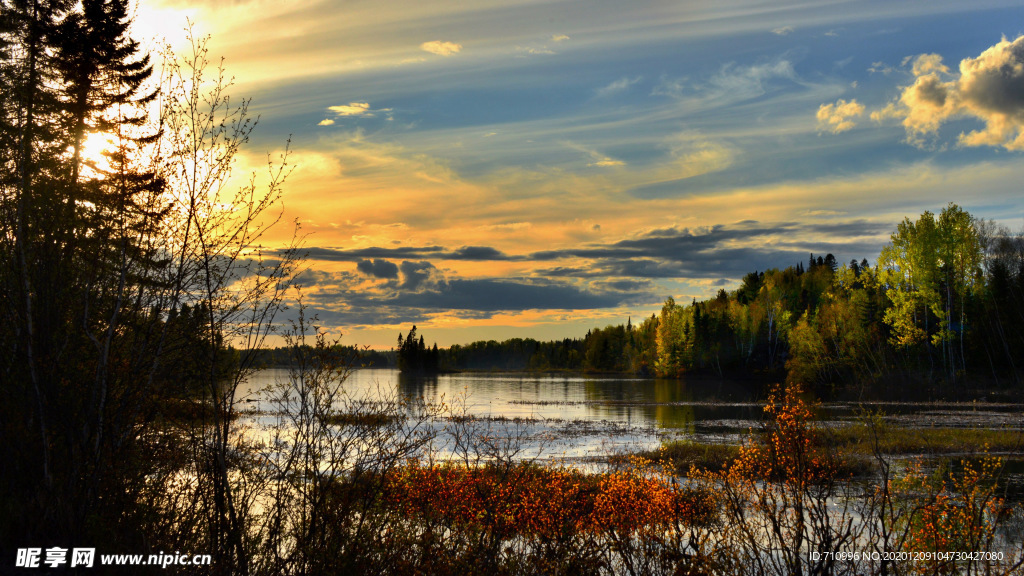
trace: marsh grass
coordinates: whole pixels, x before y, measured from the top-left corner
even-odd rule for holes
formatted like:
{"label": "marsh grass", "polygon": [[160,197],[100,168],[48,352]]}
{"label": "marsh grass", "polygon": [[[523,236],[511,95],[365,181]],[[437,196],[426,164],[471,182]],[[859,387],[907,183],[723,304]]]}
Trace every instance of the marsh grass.
{"label": "marsh grass", "polygon": [[184,399],[168,399],[159,404],[158,410],[156,415],[161,421],[177,425],[193,425],[213,422],[216,415],[219,419],[233,421],[238,419],[240,414],[236,411],[228,412],[222,410],[219,415],[211,402],[197,398],[186,398]]}
{"label": "marsh grass", "polygon": [[382,427],[396,424],[404,419],[402,415],[392,413],[378,412],[338,412],[330,415],[327,419],[327,424],[342,426],[375,427]]}
{"label": "marsh grass", "polygon": [[876,453],[892,456],[930,454],[972,454],[986,452],[996,452],[1019,453],[1024,446],[1024,431],[1008,429],[952,428],[916,428],[873,423],[857,423],[849,426],[831,429],[828,433],[829,440],[844,453],[868,456]]}
{"label": "marsh grass", "polygon": [[[638,456],[648,459],[672,470],[679,475],[685,475],[693,468],[713,472],[725,469],[734,461],[739,454],[739,446],[727,444],[711,443],[703,443],[690,440],[674,440],[663,443],[659,449],[640,452]],[[629,457],[618,455],[612,458],[613,464],[620,461],[625,462]]]}
{"label": "marsh grass", "polygon": [[[841,473],[863,478],[874,471],[871,459],[877,455],[892,457],[905,457],[925,455],[943,456],[1002,453],[1009,454],[1021,454],[1024,449],[1024,431],[1008,429],[942,428],[917,428],[874,422],[856,422],[848,426],[839,426],[821,430],[816,442],[829,446],[842,456]],[[688,439],[665,441],[658,449],[642,451],[636,454],[675,471],[680,476],[687,475],[691,469],[714,472],[729,469],[739,454],[741,448],[737,445]],[[613,465],[628,460],[627,455],[615,455],[609,459]]]}

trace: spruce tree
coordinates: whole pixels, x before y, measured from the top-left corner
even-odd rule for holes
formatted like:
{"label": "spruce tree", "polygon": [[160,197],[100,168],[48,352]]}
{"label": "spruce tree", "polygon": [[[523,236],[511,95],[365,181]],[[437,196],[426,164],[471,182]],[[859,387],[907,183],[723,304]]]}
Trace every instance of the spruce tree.
{"label": "spruce tree", "polygon": [[[151,382],[163,315],[148,288],[159,286],[159,223],[167,208],[156,202],[163,186],[152,170],[141,168],[140,149],[157,136],[141,133],[151,95],[142,89],[153,68],[128,31],[127,4],[122,0],[51,1],[14,0],[0,3],[0,93],[3,178],[0,182],[0,301],[5,302],[0,319],[0,365],[11,401],[0,415],[0,421],[24,423],[3,427],[4,492],[22,507],[23,524],[10,528],[27,537],[49,536],[54,544],[84,537],[100,517],[114,526],[125,513],[124,485],[136,481],[129,454],[134,453],[139,421],[150,413],[150,393],[145,384]],[[120,143],[110,156],[110,169],[84,177],[81,149],[88,131],[105,131]]]}

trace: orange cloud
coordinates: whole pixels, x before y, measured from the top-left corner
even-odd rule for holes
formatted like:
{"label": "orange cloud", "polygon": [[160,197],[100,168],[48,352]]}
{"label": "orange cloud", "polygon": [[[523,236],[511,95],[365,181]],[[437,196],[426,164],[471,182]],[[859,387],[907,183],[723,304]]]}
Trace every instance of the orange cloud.
{"label": "orange cloud", "polygon": [[368,112],[370,108],[369,103],[363,102],[353,102],[346,105],[328,106],[328,110],[340,116],[354,116],[364,114]]}
{"label": "orange cloud", "polygon": [[450,56],[460,52],[462,49],[462,45],[457,43],[452,42],[435,40],[433,41],[425,42],[419,46],[424,51],[443,56]]}
{"label": "orange cloud", "polygon": [[827,131],[837,134],[851,129],[855,127],[855,122],[851,119],[860,116],[864,113],[865,107],[854,99],[848,102],[843,99],[839,99],[833,104],[824,104],[820,106],[817,113],[818,127],[819,131]]}

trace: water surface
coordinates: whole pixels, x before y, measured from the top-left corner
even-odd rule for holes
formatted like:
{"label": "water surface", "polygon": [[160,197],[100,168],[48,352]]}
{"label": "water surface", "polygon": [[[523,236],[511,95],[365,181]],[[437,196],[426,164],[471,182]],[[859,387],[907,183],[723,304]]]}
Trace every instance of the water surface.
{"label": "water surface", "polygon": [[[525,457],[554,458],[585,458],[606,456],[610,453],[655,448],[665,439],[690,438],[694,440],[737,443],[763,420],[763,400],[757,383],[716,379],[671,380],[565,374],[498,373],[461,373],[412,378],[392,369],[362,369],[351,372],[344,384],[346,397],[373,400],[403,397],[424,401],[427,405],[447,407],[430,424],[442,435],[452,416],[471,417],[487,424],[497,434],[514,432],[522,436],[529,449],[524,452]],[[843,425],[864,415],[867,411],[884,412],[890,421],[906,426],[1021,428],[1024,409],[1020,404],[985,402],[937,402],[925,399],[899,402],[835,402],[822,404],[819,417],[833,425]],[[288,370],[276,369],[257,372],[239,393],[265,415],[274,409],[267,394],[258,392],[288,378]]]}

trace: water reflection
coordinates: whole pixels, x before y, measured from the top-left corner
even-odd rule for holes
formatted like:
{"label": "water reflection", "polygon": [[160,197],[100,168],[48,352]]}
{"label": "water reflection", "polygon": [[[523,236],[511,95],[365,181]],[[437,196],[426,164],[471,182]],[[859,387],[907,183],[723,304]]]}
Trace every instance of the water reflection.
{"label": "water reflection", "polygon": [[[495,373],[464,373],[414,377],[399,374],[396,370],[364,369],[352,372],[344,384],[347,397],[374,400],[404,397],[459,411],[460,415],[486,419],[516,419],[533,421],[538,429],[551,431],[572,430],[577,444],[584,442],[585,450],[596,450],[596,445],[655,447],[666,437],[697,437],[704,440],[736,442],[765,417],[755,383],[714,379],[657,380],[607,376],[598,377],[564,374]],[[906,426],[1021,427],[1020,404],[907,402],[833,402],[824,406],[819,415],[828,420],[855,420],[866,410],[886,412],[893,423]],[[287,376],[286,370],[265,370],[254,375],[240,394],[258,391]],[[262,406],[272,405],[263,397]]]}
{"label": "water reflection", "polygon": [[437,396],[436,391],[438,387],[438,375],[422,376],[417,376],[399,373],[390,374],[390,378],[397,380],[397,392],[404,397],[416,399],[431,399]]}
{"label": "water reflection", "polygon": [[[758,420],[762,417],[753,387],[740,383],[716,380],[658,380],[612,377],[588,377],[576,375],[543,375],[512,373],[454,374],[427,376],[408,376],[394,370],[364,369],[353,372],[344,384],[348,397],[365,398],[399,396],[420,399],[429,404],[464,405],[466,412],[473,416],[599,422],[610,422],[631,427],[670,430],[684,433],[693,432],[703,423]],[[264,370],[254,375],[246,385],[246,393],[258,391],[287,375],[285,370]]]}

